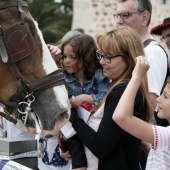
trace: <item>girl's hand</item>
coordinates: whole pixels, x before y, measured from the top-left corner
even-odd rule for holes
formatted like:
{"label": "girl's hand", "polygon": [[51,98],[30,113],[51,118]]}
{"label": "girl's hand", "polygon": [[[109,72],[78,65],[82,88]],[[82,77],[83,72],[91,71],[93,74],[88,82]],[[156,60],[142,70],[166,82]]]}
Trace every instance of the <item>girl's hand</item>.
{"label": "girl's hand", "polygon": [[133,77],[137,77],[142,79],[143,77],[146,73],[149,68],[149,65],[147,60],[146,57],[140,56],[139,56],[135,59],[137,59],[137,62],[132,74]]}
{"label": "girl's hand", "polygon": [[72,107],[77,108],[79,108],[83,102],[86,102],[92,105],[93,103],[94,105],[94,100],[91,95],[85,94],[81,94],[78,96],[74,97],[70,99],[70,103]]}
{"label": "girl's hand", "polygon": [[81,95],[74,97],[70,99],[70,103],[72,107],[77,108],[79,108],[84,101],[83,96]]}
{"label": "girl's hand", "polygon": [[47,46],[49,49],[52,56],[55,61],[56,61],[61,58],[61,51],[58,46],[53,45],[49,44],[47,44]]}

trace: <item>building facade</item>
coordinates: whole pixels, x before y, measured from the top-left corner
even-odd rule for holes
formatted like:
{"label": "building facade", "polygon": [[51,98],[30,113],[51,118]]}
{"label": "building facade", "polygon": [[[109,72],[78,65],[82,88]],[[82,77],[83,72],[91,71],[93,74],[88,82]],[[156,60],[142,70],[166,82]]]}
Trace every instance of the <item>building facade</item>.
{"label": "building facade", "polygon": [[[73,19],[72,28],[76,28],[79,27],[84,29],[86,33],[87,33],[95,37],[95,35],[103,32],[112,30],[116,23],[113,17],[113,15],[115,12],[118,0],[73,0]],[[170,11],[169,13],[170,5],[170,0],[151,0],[153,8],[151,23],[150,24],[149,29],[157,25],[162,23],[164,18],[170,17]],[[155,36],[154,38],[165,48],[168,53],[169,53],[169,51],[164,43],[161,42],[159,37]]]}

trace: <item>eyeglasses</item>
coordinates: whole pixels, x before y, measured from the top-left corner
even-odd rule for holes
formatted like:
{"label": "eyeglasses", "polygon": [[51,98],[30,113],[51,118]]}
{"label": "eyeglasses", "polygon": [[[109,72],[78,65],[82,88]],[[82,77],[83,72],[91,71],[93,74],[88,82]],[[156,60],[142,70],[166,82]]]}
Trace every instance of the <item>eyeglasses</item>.
{"label": "eyeglasses", "polygon": [[104,59],[105,63],[110,64],[111,62],[111,58],[115,58],[120,56],[124,56],[120,54],[119,54],[111,56],[110,55],[102,54],[98,49],[96,52],[97,59],[101,60],[103,57],[103,61]]}
{"label": "eyeglasses", "polygon": [[127,19],[133,15],[133,14],[137,14],[139,12],[125,12],[123,13],[115,14],[112,16],[116,19],[118,19],[118,17],[122,18],[123,19]]}
{"label": "eyeglasses", "polygon": [[165,41],[165,39],[170,39],[170,34],[166,34],[168,35],[165,35],[160,38],[162,40],[160,41]]}

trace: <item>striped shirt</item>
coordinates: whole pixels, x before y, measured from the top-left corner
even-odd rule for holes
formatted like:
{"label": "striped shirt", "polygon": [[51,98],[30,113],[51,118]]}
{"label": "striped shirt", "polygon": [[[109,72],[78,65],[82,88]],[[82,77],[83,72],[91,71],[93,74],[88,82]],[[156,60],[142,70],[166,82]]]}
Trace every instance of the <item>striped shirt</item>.
{"label": "striped shirt", "polygon": [[153,143],[152,148],[148,156],[147,164],[146,166],[146,170],[170,170],[170,126],[166,127],[154,126],[153,124],[152,129],[153,127],[154,137],[154,145]]}

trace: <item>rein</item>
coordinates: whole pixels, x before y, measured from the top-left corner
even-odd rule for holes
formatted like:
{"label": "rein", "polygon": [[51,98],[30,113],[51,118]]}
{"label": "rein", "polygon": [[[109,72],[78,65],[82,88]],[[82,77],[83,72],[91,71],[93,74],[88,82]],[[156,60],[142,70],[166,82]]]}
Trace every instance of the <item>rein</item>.
{"label": "rein", "polygon": [[[1,25],[0,26],[0,53],[2,60],[5,64],[8,64],[8,66],[16,81],[17,86],[18,88],[17,92],[10,97],[9,101],[1,101],[2,105],[4,108],[5,113],[1,112],[0,113],[0,114],[8,120],[16,124],[18,122],[11,116],[10,115],[12,114],[13,110],[19,108],[19,102],[23,100],[29,100],[30,97],[32,97],[34,92],[43,90],[51,87],[60,85],[65,84],[64,76],[60,69],[55,71],[36,81],[31,84],[28,84],[23,78],[16,64],[16,62],[34,53],[36,49],[35,43],[30,30],[27,24],[25,23],[24,18],[22,7],[28,7],[25,1],[21,0],[8,0],[10,1],[0,2],[0,9],[3,9],[11,7],[17,7],[18,10],[20,14],[20,18],[21,20],[18,24],[13,25],[5,30],[4,31]],[[19,42],[22,49],[18,52],[17,50],[13,49],[15,46],[16,42]],[[20,36],[22,40],[21,44],[20,42],[16,41],[16,37]],[[24,52],[24,46],[24,42],[25,40],[25,44],[29,46]]]}

